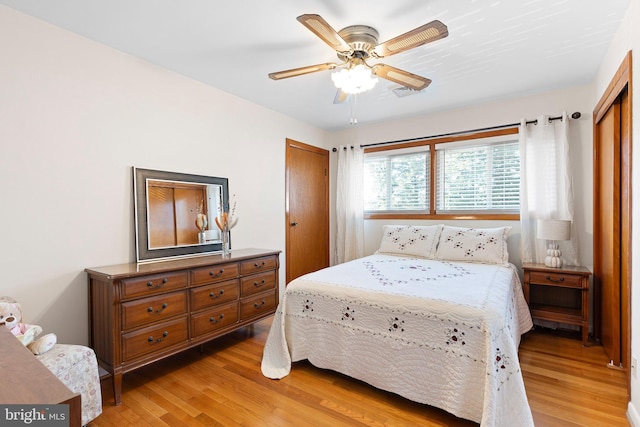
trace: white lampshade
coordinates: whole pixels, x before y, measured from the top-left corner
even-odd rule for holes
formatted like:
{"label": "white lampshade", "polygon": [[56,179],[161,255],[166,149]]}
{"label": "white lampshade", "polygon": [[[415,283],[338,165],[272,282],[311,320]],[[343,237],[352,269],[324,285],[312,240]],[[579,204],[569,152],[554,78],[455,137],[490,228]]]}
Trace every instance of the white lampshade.
{"label": "white lampshade", "polygon": [[548,243],[548,247],[544,263],[548,267],[560,268],[563,264],[561,252],[557,241],[565,240],[569,240],[571,233],[571,221],[567,220],[560,220],[546,219],[537,221],[537,238],[550,241]]}
{"label": "white lampshade", "polygon": [[537,221],[537,238],[541,239],[558,241],[570,239],[571,231],[571,221],[567,220],[561,220],[545,219]]}

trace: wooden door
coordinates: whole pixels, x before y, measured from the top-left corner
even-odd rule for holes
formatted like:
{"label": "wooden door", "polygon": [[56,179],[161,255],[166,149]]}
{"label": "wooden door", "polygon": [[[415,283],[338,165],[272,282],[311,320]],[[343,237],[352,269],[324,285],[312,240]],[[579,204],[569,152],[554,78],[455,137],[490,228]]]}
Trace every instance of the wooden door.
{"label": "wooden door", "polygon": [[632,256],[631,245],[632,209],[631,108],[631,87],[630,82],[631,52],[629,52],[594,110],[594,309],[594,336],[599,338],[611,362],[610,366],[626,370],[628,391],[630,390],[631,334],[631,268]]}
{"label": "wooden door", "polygon": [[149,228],[149,248],[171,247],[176,245],[175,226],[175,216],[173,188],[149,185],[148,190],[148,207],[149,223],[155,226]]}
{"label": "wooden door", "polygon": [[598,257],[594,257],[595,286],[598,291],[601,316],[600,329],[600,338],[603,346],[612,364],[616,366],[620,364],[620,343],[621,339],[620,286],[621,263],[620,256],[620,191],[620,103],[615,101],[596,126],[597,156],[595,160],[594,180],[597,184],[595,190],[595,210],[597,218],[597,224],[594,228],[594,240],[597,244]]}
{"label": "wooden door", "polygon": [[206,186],[198,186],[196,187],[174,188],[174,196],[176,224],[176,245],[198,244],[198,229],[195,224],[195,220],[198,213],[202,213],[207,214],[206,209]]}
{"label": "wooden door", "polygon": [[329,151],[295,141],[287,139],[286,147],[286,276],[287,283],[299,276],[329,266]]}

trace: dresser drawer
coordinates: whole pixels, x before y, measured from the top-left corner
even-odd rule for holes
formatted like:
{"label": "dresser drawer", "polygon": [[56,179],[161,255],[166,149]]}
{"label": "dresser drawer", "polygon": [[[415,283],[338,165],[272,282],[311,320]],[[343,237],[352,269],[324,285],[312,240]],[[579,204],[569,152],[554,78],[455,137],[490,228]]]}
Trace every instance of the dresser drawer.
{"label": "dresser drawer", "polygon": [[229,279],[238,277],[239,273],[238,263],[231,263],[229,264],[215,265],[191,270],[191,285],[197,285],[211,283]]}
{"label": "dresser drawer", "polygon": [[578,288],[582,288],[582,276],[576,275],[569,275],[565,273],[532,272],[530,272],[529,281],[532,284],[536,284],[557,286]]}
{"label": "dresser drawer", "polygon": [[234,300],[234,302],[213,308],[192,316],[192,336],[197,337],[217,330],[236,323],[238,322],[238,302]]}
{"label": "dresser drawer", "polygon": [[122,324],[125,331],[142,325],[165,320],[178,315],[187,313],[187,306],[186,291],[179,291],[177,292],[169,293],[126,302],[122,304]]}
{"label": "dresser drawer", "polygon": [[241,263],[241,272],[243,275],[252,274],[267,270],[272,270],[276,269],[277,265],[277,256],[268,256],[245,261]]}
{"label": "dresser drawer", "polygon": [[126,361],[142,356],[154,353],[175,345],[187,342],[188,334],[188,325],[187,316],[184,317],[126,334],[122,335],[123,353],[123,359]]}
{"label": "dresser drawer", "polygon": [[241,280],[241,296],[245,297],[271,289],[275,288],[276,282],[276,272],[272,270],[261,274],[256,274],[251,276],[243,277]]}
{"label": "dresser drawer", "polygon": [[187,271],[179,271],[177,272],[171,272],[164,274],[160,274],[124,279],[122,281],[122,298],[125,299],[133,297],[148,295],[159,292],[169,291],[187,287],[188,276]]}
{"label": "dresser drawer", "polygon": [[191,310],[195,311],[214,305],[238,299],[239,293],[239,281],[235,279],[233,280],[227,281],[191,289]]}
{"label": "dresser drawer", "polygon": [[275,292],[270,292],[263,295],[249,298],[241,300],[240,307],[240,319],[243,320],[257,316],[258,316],[267,312],[272,312],[275,310],[276,302]]}

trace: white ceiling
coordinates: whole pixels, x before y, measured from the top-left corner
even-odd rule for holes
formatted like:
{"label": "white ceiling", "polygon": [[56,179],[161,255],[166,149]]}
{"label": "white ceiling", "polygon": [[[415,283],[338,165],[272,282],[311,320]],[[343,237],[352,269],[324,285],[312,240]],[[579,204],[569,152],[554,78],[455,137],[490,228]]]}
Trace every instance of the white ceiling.
{"label": "white ceiling", "polygon": [[629,5],[629,0],[334,0],[250,0],[225,2],[208,0],[0,0],[0,3],[122,51],[149,61],[266,107],[319,127],[331,130],[349,127],[351,104],[333,105],[335,90],[328,71],[277,81],[268,78],[267,73],[327,62],[339,62],[333,50],[297,21],[295,17],[307,13],[319,14],[337,31],[348,25],[363,24],[377,28],[381,43],[437,18],[449,27],[449,37],[372,63],[385,63],[432,79],[433,83],[423,92],[399,99],[391,90],[396,84],[381,79],[374,90],[357,96],[356,114],[360,124],[411,116],[504,98],[526,95],[591,82],[604,55]]}

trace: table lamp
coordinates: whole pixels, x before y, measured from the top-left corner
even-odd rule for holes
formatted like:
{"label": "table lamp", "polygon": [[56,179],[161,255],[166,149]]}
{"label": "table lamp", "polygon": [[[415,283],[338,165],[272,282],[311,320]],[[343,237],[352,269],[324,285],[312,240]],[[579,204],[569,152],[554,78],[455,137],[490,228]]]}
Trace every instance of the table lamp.
{"label": "table lamp", "polygon": [[537,238],[540,239],[548,240],[548,247],[544,263],[545,266],[549,267],[560,268],[563,264],[559,247],[558,241],[569,240],[571,232],[571,221],[567,220],[542,219],[537,221]]}

